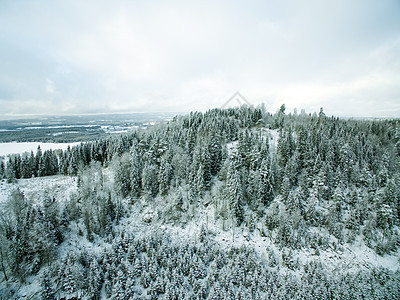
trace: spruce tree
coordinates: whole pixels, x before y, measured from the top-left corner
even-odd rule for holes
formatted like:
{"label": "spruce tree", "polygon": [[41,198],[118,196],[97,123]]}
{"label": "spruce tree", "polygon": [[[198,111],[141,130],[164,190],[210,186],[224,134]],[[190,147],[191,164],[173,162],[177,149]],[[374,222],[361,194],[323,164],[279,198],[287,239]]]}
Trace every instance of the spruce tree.
{"label": "spruce tree", "polygon": [[227,179],[227,192],[228,202],[230,206],[230,210],[231,210],[238,226],[243,222],[243,207],[242,209],[243,201],[243,193],[241,180],[240,173],[236,169],[231,167],[228,172]]}
{"label": "spruce tree", "polygon": [[129,176],[130,180],[130,189],[133,197],[139,197],[141,193],[142,181],[142,159],[138,151],[138,147],[135,143],[131,148],[130,153],[130,172]]}
{"label": "spruce tree", "polygon": [[56,294],[51,284],[50,277],[47,273],[42,276],[41,285],[41,299],[50,300],[55,300],[56,298]]}

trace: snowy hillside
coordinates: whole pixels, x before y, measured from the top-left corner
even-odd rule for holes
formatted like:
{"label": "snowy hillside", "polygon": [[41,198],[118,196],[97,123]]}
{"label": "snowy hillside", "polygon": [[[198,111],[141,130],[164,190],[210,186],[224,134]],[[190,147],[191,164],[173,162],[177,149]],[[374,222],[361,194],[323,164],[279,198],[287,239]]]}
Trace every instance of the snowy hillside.
{"label": "snowy hillside", "polygon": [[32,199],[36,199],[36,201],[40,201],[44,196],[49,196],[49,197],[57,199],[58,201],[62,201],[68,199],[70,194],[77,191],[77,181],[75,177],[72,177],[60,175],[56,175],[54,176],[40,177],[36,178],[26,179],[21,179],[17,182],[13,183],[8,183],[4,180],[0,181],[0,205],[5,203],[10,197],[13,190],[19,189],[26,197]]}
{"label": "snowy hillside", "polygon": [[195,112],[162,125],[76,146],[69,151],[36,153],[32,155],[12,156],[1,169],[0,204],[3,214],[0,224],[1,257],[0,298],[71,299],[301,299],[400,299],[400,121],[344,121],[323,116],[290,116],[281,111],[273,115],[261,109],[243,107],[238,109],[215,109],[204,114]]}

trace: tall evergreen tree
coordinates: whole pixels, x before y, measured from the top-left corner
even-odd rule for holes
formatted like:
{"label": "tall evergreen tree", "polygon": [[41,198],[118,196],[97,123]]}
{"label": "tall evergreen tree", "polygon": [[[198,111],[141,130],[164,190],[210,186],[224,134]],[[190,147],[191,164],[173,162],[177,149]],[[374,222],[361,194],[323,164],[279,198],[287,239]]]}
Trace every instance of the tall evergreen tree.
{"label": "tall evergreen tree", "polygon": [[3,161],[4,160],[0,160],[0,180],[2,180],[5,176],[5,165]]}
{"label": "tall evergreen tree", "polygon": [[160,167],[158,175],[159,188],[160,194],[164,195],[168,192],[170,185],[173,173],[173,169],[171,164],[170,161],[172,158],[170,154],[171,153],[166,153],[161,159]]}
{"label": "tall evergreen tree", "polygon": [[130,183],[131,187],[130,187],[132,195],[135,197],[139,197],[141,193],[142,179],[142,159],[138,151],[138,147],[136,143],[131,147],[130,154],[130,175],[129,173]]}
{"label": "tall evergreen tree", "polygon": [[232,212],[237,224],[240,225],[243,220],[243,194],[241,178],[239,171],[233,168],[228,171],[227,180],[227,195],[230,207],[230,209]]}
{"label": "tall evergreen tree", "polygon": [[151,197],[153,197],[157,194],[158,188],[158,181],[157,183],[158,175],[158,170],[157,166],[151,163],[146,163],[143,169],[142,176],[142,186],[143,192],[147,195]]}

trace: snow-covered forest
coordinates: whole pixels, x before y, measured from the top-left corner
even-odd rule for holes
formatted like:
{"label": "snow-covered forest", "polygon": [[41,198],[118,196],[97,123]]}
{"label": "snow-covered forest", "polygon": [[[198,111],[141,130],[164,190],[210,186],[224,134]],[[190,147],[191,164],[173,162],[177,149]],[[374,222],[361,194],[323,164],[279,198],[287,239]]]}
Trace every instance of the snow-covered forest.
{"label": "snow-covered forest", "polygon": [[9,299],[24,297],[38,299],[269,299],[400,299],[400,120],[346,120],[326,116],[323,111],[312,114],[286,113],[283,104],[278,112],[269,114],[263,106],[211,110],[205,113],[196,112],[176,117],[170,122],[78,145],[63,151],[41,150],[11,157],[0,165],[2,195],[0,229],[0,298]]}

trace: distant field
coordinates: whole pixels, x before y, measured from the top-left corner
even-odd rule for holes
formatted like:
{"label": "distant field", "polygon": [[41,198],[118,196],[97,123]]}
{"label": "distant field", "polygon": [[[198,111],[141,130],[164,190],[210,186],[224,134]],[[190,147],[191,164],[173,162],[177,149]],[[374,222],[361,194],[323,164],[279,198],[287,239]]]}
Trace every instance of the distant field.
{"label": "distant field", "polygon": [[0,121],[0,143],[21,142],[33,142],[64,143],[79,142],[95,140],[113,134],[121,133],[138,128],[145,128],[150,124],[171,119],[176,113],[134,113],[130,114],[85,115],[73,116],[52,116],[12,120],[4,120]]}

